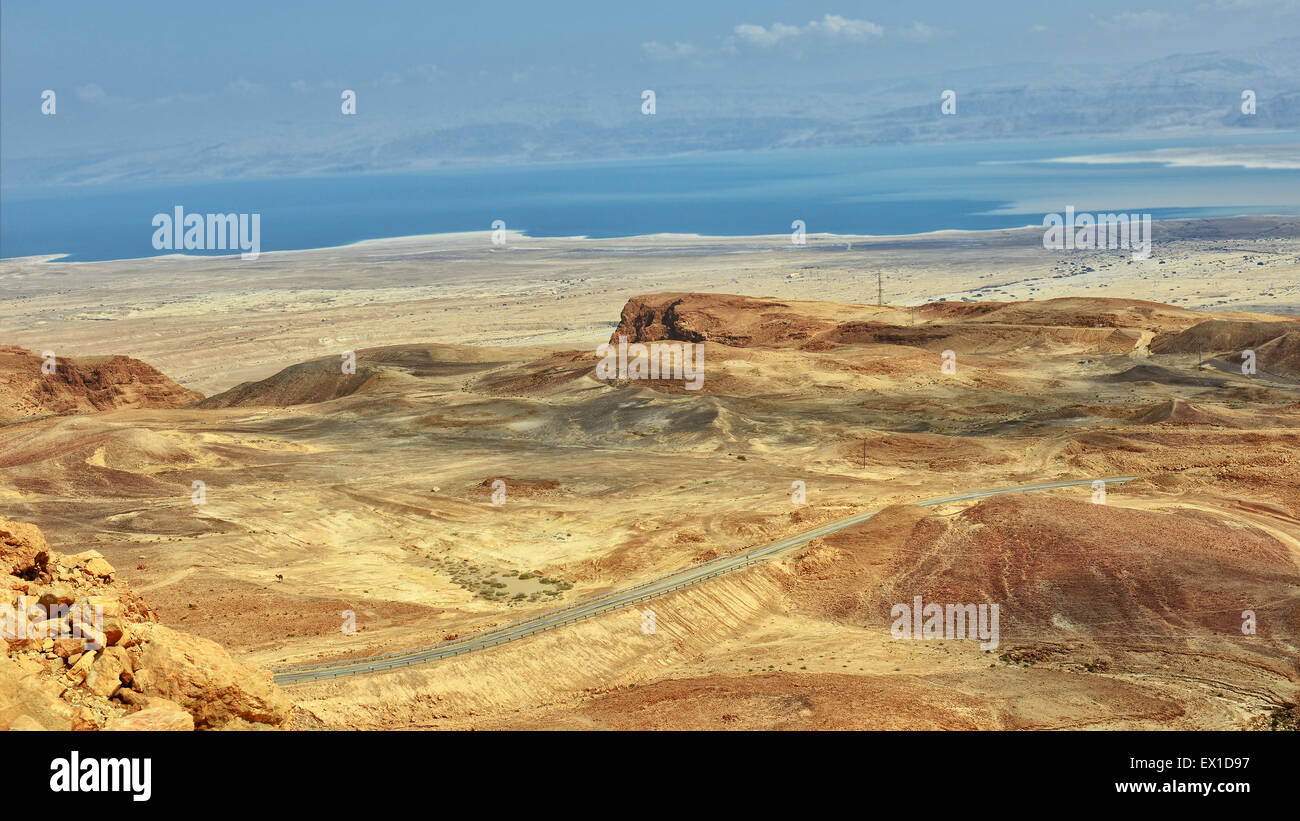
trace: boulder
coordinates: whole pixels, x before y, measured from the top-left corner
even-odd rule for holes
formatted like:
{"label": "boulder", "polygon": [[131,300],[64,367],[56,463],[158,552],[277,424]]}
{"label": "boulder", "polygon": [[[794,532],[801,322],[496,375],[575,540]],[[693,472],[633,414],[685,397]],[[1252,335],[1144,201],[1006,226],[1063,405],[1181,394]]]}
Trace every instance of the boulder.
{"label": "boulder", "polygon": [[30,716],[25,714],[19,716],[11,722],[8,728],[9,731],[43,731],[46,729]]}
{"label": "boulder", "polygon": [[103,622],[103,634],[106,644],[111,645],[116,645],[123,644],[123,640],[126,636],[126,632],[128,625],[124,618],[118,615],[105,615]]}
{"label": "boulder", "polygon": [[80,684],[86,679],[97,656],[96,652],[92,650],[88,650],[82,654],[67,672],[67,678],[74,684]]}
{"label": "boulder", "polygon": [[41,589],[38,600],[39,605],[49,610],[59,605],[70,606],[76,602],[76,593],[66,585],[61,584]]}
{"label": "boulder", "polygon": [[[129,659],[125,659],[125,653],[118,648],[107,648],[94,662],[83,686],[90,691],[106,698],[112,696],[122,685],[122,674],[129,670]],[[120,654],[108,652],[111,650],[118,650]]]}
{"label": "boulder", "polygon": [[23,671],[7,657],[0,656],[0,730],[19,728],[31,729],[33,724],[44,730],[66,731],[72,729],[75,719],[73,708],[59,698],[60,688],[50,686],[38,676]]}
{"label": "boulder", "polygon": [[111,578],[116,571],[107,561],[100,557],[88,559],[84,566],[87,573],[102,578]]}
{"label": "boulder", "polygon": [[71,626],[65,617],[47,619],[42,621],[29,623],[27,634],[29,638],[43,639],[65,637],[71,634]]}
{"label": "boulder", "polygon": [[195,727],[194,719],[184,708],[172,701],[153,697],[144,708],[112,720],[106,727],[105,731],[193,731]]}
{"label": "boulder", "polygon": [[48,553],[48,546],[41,531],[34,525],[0,519],[0,573],[11,575],[20,575],[38,565],[37,554]]}
{"label": "boulder", "polygon": [[253,723],[281,726],[288,720],[292,705],[268,672],[235,660],[218,644],[207,639],[175,631],[162,625],[154,625],[142,649],[140,666],[149,670],[149,676],[137,674],[134,687],[148,696],[158,696],[180,703],[194,718],[199,728],[218,728],[236,718]]}
{"label": "boulder", "polygon": [[53,652],[61,658],[69,659],[71,663],[75,663],[74,657],[85,651],[86,643],[82,638],[70,636],[53,639]]}
{"label": "boulder", "polygon": [[101,649],[107,645],[106,635],[87,622],[81,622],[74,625],[74,634],[82,637],[88,647],[92,647],[97,649]]}

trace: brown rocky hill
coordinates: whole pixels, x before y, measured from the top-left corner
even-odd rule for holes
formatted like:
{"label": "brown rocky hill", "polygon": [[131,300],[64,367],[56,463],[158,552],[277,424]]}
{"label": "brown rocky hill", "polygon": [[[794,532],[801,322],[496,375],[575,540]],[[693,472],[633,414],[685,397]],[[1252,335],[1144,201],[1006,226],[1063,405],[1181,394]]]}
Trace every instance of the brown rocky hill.
{"label": "brown rocky hill", "polygon": [[1258,367],[1271,374],[1300,379],[1300,329],[1279,336],[1260,346],[1257,351]]}
{"label": "brown rocky hill", "polygon": [[160,625],[151,608],[124,582],[115,579],[115,569],[94,549],[68,556],[51,550],[37,527],[0,519],[0,643],[6,651],[0,662],[0,730],[137,730],[270,729],[287,727],[293,706],[267,672],[234,660],[217,643]]}
{"label": "brown rocky hill", "polygon": [[392,387],[400,390],[403,384],[413,378],[428,380],[455,380],[525,356],[515,353],[503,353],[501,349],[486,349],[473,346],[427,344],[423,345],[388,346],[355,351],[355,373],[345,373],[340,356],[326,357],[290,366],[262,380],[242,383],[228,390],[205,399],[197,405],[204,409],[236,407],[281,406],[318,403]]}
{"label": "brown rocky hill", "polygon": [[664,293],[632,297],[626,304],[610,340],[613,344],[623,335],[630,343],[659,341],[714,342],[734,347],[825,350],[844,345],[887,344],[934,350],[952,349],[959,353],[988,353],[1027,348],[1079,348],[1098,352],[1121,353],[1133,350],[1147,332],[1171,339],[1196,336],[1196,329],[1211,325],[1248,329],[1251,339],[1264,334],[1260,342],[1297,325],[1293,323],[1254,321],[1255,314],[1232,314],[1248,319],[1209,319],[1215,315],[1145,301],[1108,298],[1065,298],[1028,302],[930,303],[912,308],[753,298],[726,294]]}
{"label": "brown rocky hill", "polygon": [[[1153,330],[1183,329],[1202,321],[1205,315],[1196,311],[1155,302],[1129,299],[1092,297],[1064,297],[1045,300],[1004,303],[983,302],[975,303],[934,303],[918,308],[918,312],[931,316],[955,316],[976,321],[1020,325],[1038,325],[1080,327],[1141,328]],[[976,305],[989,307],[975,314],[967,314],[965,310]]]}
{"label": "brown rocky hill", "polygon": [[122,408],[171,408],[190,404],[203,398],[201,393],[182,387],[148,364],[126,356],[84,357],[56,357],[54,374],[47,374],[42,371],[43,358],[32,352],[15,346],[0,346],[0,424],[51,414],[83,413]]}
{"label": "brown rocky hill", "polygon": [[1141,424],[1151,424],[1168,423],[1176,425],[1209,426],[1236,428],[1243,428],[1259,424],[1258,419],[1246,414],[1241,414],[1228,409],[1205,406],[1199,403],[1179,398],[1173,398],[1151,406],[1135,415],[1133,420]]}
{"label": "brown rocky hill", "polygon": [[1259,615],[1258,653],[1274,658],[1279,669],[1300,676],[1286,649],[1300,640],[1300,609],[1294,592],[1300,581],[1300,567],[1288,545],[1262,529],[1197,511],[1166,513],[1029,494],[1010,494],[983,500],[952,516],[905,504],[889,508],[863,524],[813,542],[790,561],[789,593],[798,606],[830,620],[859,625],[888,624],[892,605],[920,596],[927,602],[1000,604],[1003,644],[1069,639],[1108,644],[1144,644],[1159,639],[1180,643],[1195,638],[1241,638],[1241,611],[1254,608]]}
{"label": "brown rocky hill", "polygon": [[[619,336],[626,336],[629,342],[650,342],[664,340],[695,342],[717,342],[738,347],[792,347],[834,329],[842,320],[855,317],[845,315],[850,306],[827,303],[788,300],[780,301],[722,294],[664,293],[630,298],[622,311],[619,324],[611,336],[610,343],[617,343]],[[878,311],[854,305],[864,320]]]}
{"label": "brown rocky hill", "polygon": [[1300,331],[1300,324],[1290,321],[1245,321],[1210,319],[1179,332],[1161,335],[1154,340],[1149,348],[1156,354],[1174,353],[1191,354],[1202,352],[1229,352],[1259,347],[1270,340],[1289,332]]}

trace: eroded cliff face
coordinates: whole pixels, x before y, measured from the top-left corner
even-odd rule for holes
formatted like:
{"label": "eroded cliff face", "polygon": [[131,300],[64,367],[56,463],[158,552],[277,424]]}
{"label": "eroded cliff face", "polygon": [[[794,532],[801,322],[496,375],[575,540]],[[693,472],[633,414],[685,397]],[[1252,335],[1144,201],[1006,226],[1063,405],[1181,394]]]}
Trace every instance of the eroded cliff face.
{"label": "eroded cliff face", "polygon": [[171,629],[159,623],[150,606],[124,582],[116,579],[114,568],[94,549],[68,556],[51,550],[39,529],[32,525],[0,519],[0,641],[6,654],[0,658],[0,730],[135,730],[274,729],[287,727],[293,706],[267,672],[235,660],[215,642]]}
{"label": "eroded cliff face", "polygon": [[662,340],[693,342],[713,342],[740,347],[760,346],[779,347],[796,345],[835,327],[835,319],[818,311],[819,303],[782,302],[731,295],[665,293],[632,297],[623,308],[618,326],[611,336],[611,342],[616,343],[619,336],[626,336],[629,342],[650,342]]}
{"label": "eroded cliff face", "polygon": [[49,414],[81,413],[122,408],[162,408],[179,407],[202,399],[204,395],[179,385],[147,363],[125,356],[53,358],[53,374],[43,371],[44,358],[22,348],[11,346],[0,346],[0,423]]}

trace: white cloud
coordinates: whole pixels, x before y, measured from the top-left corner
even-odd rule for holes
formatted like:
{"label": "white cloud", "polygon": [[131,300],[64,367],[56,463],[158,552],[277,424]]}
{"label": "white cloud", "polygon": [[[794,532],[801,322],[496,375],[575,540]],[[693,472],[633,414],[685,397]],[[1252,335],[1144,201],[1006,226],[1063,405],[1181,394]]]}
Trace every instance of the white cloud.
{"label": "white cloud", "polygon": [[826,14],[821,22],[813,21],[808,24],[807,28],[811,31],[820,31],[828,36],[856,40],[864,40],[870,37],[880,37],[883,33],[883,27],[866,20],[859,20],[847,19],[838,15]]}
{"label": "white cloud", "polygon": [[246,94],[251,93],[256,94],[264,91],[265,87],[242,76],[229,83],[226,90],[230,92],[241,94]]}
{"label": "white cloud", "polygon": [[1242,11],[1265,10],[1272,10],[1279,13],[1283,13],[1300,11],[1300,0],[1213,0],[1198,6],[1198,10]]}
{"label": "white cloud", "polygon": [[898,37],[915,42],[927,42],[932,40],[939,36],[940,32],[934,28],[924,23],[915,20],[910,26],[897,30]]}
{"label": "white cloud", "polygon": [[881,26],[866,20],[851,19],[832,14],[825,14],[821,20],[813,20],[802,26],[776,22],[769,27],[755,24],[745,23],[735,26],[733,35],[742,42],[755,46],[766,48],[788,40],[814,34],[833,39],[863,41],[871,37],[881,37],[884,31]]}
{"label": "white cloud", "polygon": [[102,107],[116,107],[131,106],[135,104],[131,99],[111,94],[96,83],[88,83],[74,88],[73,92],[79,101],[92,105]]}
{"label": "white cloud", "polygon": [[643,51],[652,59],[661,60],[681,59],[693,56],[698,51],[693,44],[676,41],[671,46],[653,40],[642,44]]}
{"label": "white cloud", "polygon": [[98,103],[107,100],[108,96],[102,87],[94,83],[89,83],[75,88],[75,93],[78,98],[85,102]]}
{"label": "white cloud", "polygon": [[774,45],[783,40],[798,36],[803,33],[799,27],[775,22],[770,29],[760,25],[752,24],[741,24],[736,26],[734,30],[735,34],[739,39],[752,45],[767,47]]}
{"label": "white cloud", "polygon": [[1103,26],[1135,31],[1156,31],[1167,30],[1182,27],[1188,19],[1181,15],[1157,11],[1148,9],[1143,11],[1135,12],[1126,11],[1115,15],[1109,19],[1098,19],[1099,24]]}
{"label": "white cloud", "polygon": [[385,86],[393,86],[411,82],[432,84],[438,81],[444,72],[440,67],[434,64],[419,64],[397,72],[390,71],[383,74],[379,79],[379,84]]}

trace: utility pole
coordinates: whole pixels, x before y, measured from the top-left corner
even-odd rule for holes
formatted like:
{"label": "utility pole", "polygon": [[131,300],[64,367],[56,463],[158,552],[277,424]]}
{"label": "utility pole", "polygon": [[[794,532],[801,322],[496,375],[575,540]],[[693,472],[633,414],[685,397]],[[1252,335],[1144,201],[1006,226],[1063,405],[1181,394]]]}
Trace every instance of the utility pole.
{"label": "utility pole", "polygon": [[883,306],[883,295],[882,272],[878,271],[878,306]]}

